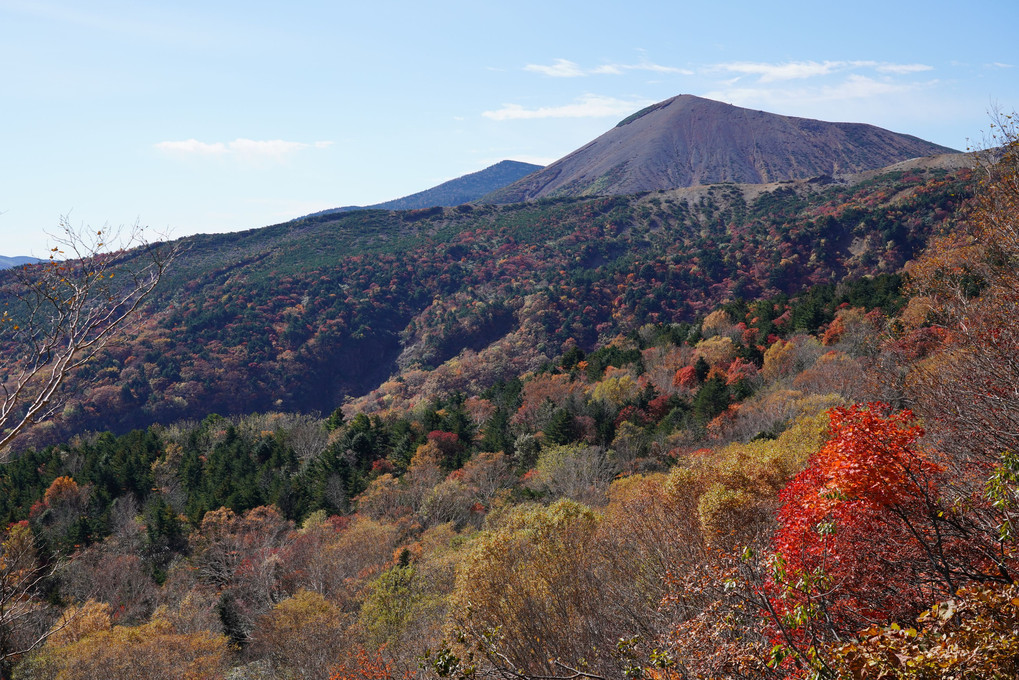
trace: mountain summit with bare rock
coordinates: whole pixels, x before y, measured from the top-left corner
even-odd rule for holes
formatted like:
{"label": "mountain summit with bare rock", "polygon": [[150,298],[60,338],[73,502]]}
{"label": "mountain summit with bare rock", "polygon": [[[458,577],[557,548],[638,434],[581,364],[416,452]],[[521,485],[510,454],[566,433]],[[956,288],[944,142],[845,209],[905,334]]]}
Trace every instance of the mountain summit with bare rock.
{"label": "mountain summit with bare rock", "polygon": [[953,152],[954,150],[908,135],[896,133],[872,125],[857,123],[834,123],[752,110],[690,95],[680,95],[648,107],[621,121],[611,130],[549,166],[485,197],[487,202],[510,203],[549,197],[627,194],[725,182],[756,184],[864,171],[913,158]]}

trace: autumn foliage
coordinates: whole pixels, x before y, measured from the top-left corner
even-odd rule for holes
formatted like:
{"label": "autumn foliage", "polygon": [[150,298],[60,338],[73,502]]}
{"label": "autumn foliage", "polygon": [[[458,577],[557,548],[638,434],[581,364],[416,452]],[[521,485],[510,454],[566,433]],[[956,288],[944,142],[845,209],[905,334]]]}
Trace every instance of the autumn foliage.
{"label": "autumn foliage", "polygon": [[862,624],[900,619],[917,613],[938,589],[939,582],[924,554],[928,513],[937,497],[939,468],[917,444],[923,432],[908,411],[890,415],[888,406],[873,404],[868,407],[837,408],[831,411],[831,437],[782,493],[776,534],[773,543],[780,564],[774,584],[777,608],[784,613],[806,603],[817,603],[827,625],[844,634],[860,628]]}
{"label": "autumn foliage", "polygon": [[953,596],[960,587],[995,581],[1009,584],[1012,564],[995,538],[975,522],[971,511],[950,502],[950,491],[941,456],[921,445],[924,431],[910,411],[893,412],[885,403],[832,409],[829,440],[779,496],[783,504],[777,516],[779,526],[773,538],[774,556],[770,581],[766,584],[767,608],[773,620],[777,659],[787,658],[809,664],[822,644],[842,639],[868,627],[911,622],[933,602]]}
{"label": "autumn foliage", "polygon": [[357,649],[356,653],[351,661],[340,666],[329,675],[329,680],[401,680],[406,680],[411,676],[407,673],[402,674],[395,670],[392,661],[386,658],[384,654],[384,647],[378,649],[373,652],[362,646]]}
{"label": "autumn foliage", "polygon": [[931,229],[953,230],[970,187],[968,172],[896,171],[864,185],[784,185],[754,198],[733,186],[708,188],[698,201],[665,194],[314,218],[286,237],[315,256],[307,263],[276,260],[259,231],[237,241],[251,259],[237,265],[209,245],[189,261],[183,293],[92,367],[93,399],[70,404],[66,423],[116,426],[197,418],[124,434],[80,435],[53,447],[26,449],[0,467],[0,520],[9,525],[0,548],[0,610],[24,613],[16,622],[0,617],[0,675],[22,679],[129,675],[128,661],[150,677],[507,680],[653,679],[794,677],[865,678],[973,676],[1013,669],[1019,458],[1014,454],[1018,341],[1001,320],[1016,317],[1015,255],[1007,239],[1006,196],[994,195],[966,214],[972,223],[916,260],[907,290],[898,267],[918,253]]}

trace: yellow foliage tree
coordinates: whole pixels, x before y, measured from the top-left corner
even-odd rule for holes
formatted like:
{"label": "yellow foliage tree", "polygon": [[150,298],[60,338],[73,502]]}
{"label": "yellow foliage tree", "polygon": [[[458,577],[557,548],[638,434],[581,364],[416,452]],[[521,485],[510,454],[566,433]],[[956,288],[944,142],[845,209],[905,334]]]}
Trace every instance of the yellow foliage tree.
{"label": "yellow foliage tree", "polygon": [[701,326],[701,333],[703,337],[708,338],[728,332],[732,327],[733,323],[731,317],[723,310],[719,309],[712,312],[706,316]]}
{"label": "yellow foliage tree", "polygon": [[253,634],[255,652],[268,661],[277,677],[311,678],[325,678],[344,658],[344,651],[350,646],[346,635],[347,621],[340,609],[321,595],[307,590],[300,590],[293,596],[277,604],[257,621]]}
{"label": "yellow foliage tree", "polygon": [[640,390],[638,383],[629,372],[612,367],[608,367],[602,380],[594,386],[591,395],[592,399],[617,407],[637,396]]}
{"label": "yellow foliage tree", "polygon": [[826,439],[829,421],[826,414],[822,412],[802,416],[775,439],[731,444],[699,461],[698,471],[711,483],[699,498],[697,511],[706,540],[713,544],[727,549],[742,544],[751,544],[760,539],[770,528],[778,493],[792,477],[802,469],[810,455],[820,448]]}
{"label": "yellow foliage tree", "polygon": [[12,663],[44,642],[54,632],[49,627],[50,607],[40,599],[37,590],[46,573],[37,556],[35,539],[26,521],[12,525],[0,535],[0,676],[9,671]]}
{"label": "yellow foliage tree", "polygon": [[470,543],[457,570],[456,584],[450,599],[450,635],[480,642],[494,634],[499,636],[501,649],[512,666],[528,674],[552,674],[556,667],[552,657],[560,657],[572,661],[589,656],[599,640],[600,610],[592,592],[597,592],[590,566],[592,544],[599,518],[588,508],[572,501],[561,500],[549,506],[519,506],[507,511],[496,526],[477,535]]}
{"label": "yellow foliage tree", "polygon": [[731,338],[720,336],[716,336],[699,341],[694,349],[695,356],[702,357],[711,367],[720,366],[724,366],[731,362],[735,357],[735,347]]}
{"label": "yellow foliage tree", "polygon": [[89,600],[80,606],[73,605],[64,610],[57,622],[53,627],[53,632],[47,643],[53,647],[63,647],[79,641],[87,636],[98,632],[107,631],[112,628],[112,612],[109,604],[93,600]]}
{"label": "yellow foliage tree", "polygon": [[76,631],[82,635],[54,636],[47,644],[18,667],[16,676],[21,680],[108,680],[112,678],[145,678],[153,680],[191,680],[198,678],[212,680],[224,677],[228,668],[229,654],[228,640],[222,635],[206,631],[187,634],[178,632],[159,609],[148,623],[137,627],[117,626],[109,627],[101,605],[86,603],[76,614],[83,624]]}

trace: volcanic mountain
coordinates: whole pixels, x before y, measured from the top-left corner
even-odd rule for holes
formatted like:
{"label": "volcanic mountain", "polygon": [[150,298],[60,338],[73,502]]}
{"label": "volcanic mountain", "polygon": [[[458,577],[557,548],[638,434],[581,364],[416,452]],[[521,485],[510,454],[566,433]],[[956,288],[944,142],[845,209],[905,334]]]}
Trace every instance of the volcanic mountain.
{"label": "volcanic mountain", "polygon": [[912,158],[955,151],[914,137],[859,123],[834,123],[756,111],[690,95],[680,95],[641,110],[620,122],[616,127],[549,166],[485,197],[484,202],[511,203],[546,197],[627,194],[725,182],[758,184],[875,169]]}

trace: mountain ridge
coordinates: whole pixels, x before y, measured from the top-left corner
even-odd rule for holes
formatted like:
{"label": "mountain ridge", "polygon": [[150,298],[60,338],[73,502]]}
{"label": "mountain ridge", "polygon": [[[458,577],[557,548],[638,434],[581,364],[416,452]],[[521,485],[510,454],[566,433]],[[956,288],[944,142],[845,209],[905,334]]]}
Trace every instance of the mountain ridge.
{"label": "mountain ridge", "polygon": [[28,256],[4,256],[0,255],[0,269],[7,269],[41,261],[40,259]]}
{"label": "mountain ridge", "polygon": [[347,206],[316,212],[304,217],[315,217],[323,215],[370,209],[408,210],[435,207],[450,207],[475,201],[544,167],[539,165],[510,160],[503,160],[480,171],[469,173],[424,190],[403,197],[365,206]]}
{"label": "mountain ridge", "polygon": [[[351,398],[366,398],[382,387],[409,395],[465,389],[539,368],[569,341],[586,350],[648,323],[691,322],[727,299],[794,296],[807,287],[898,271],[954,213],[969,190],[973,158],[959,153],[896,162],[881,170],[823,173],[805,161],[799,164],[805,177],[761,183],[727,182],[616,195],[580,190],[506,204],[487,201],[401,210],[335,210],[239,233],[189,236],[186,251],[163,281],[138,323],[142,339],[81,371],[82,384],[92,385],[87,398],[71,397],[64,420],[65,434],[86,429],[124,429],[216,413],[235,414],[278,409],[327,412]],[[658,132],[664,119],[655,119],[679,103],[731,113],[735,107],[697,98],[674,98],[626,118],[613,130],[629,133],[614,140],[634,159],[646,150],[647,137],[629,132]],[[513,186],[561,175],[569,158],[604,142],[605,135]],[[846,124],[857,136],[902,137],[868,125]],[[830,123],[761,115],[830,130]],[[944,149],[911,137],[924,149]],[[527,170],[511,161],[508,169]]]}
{"label": "mountain ridge", "polygon": [[137,320],[137,336],[83,370],[65,411],[61,424],[39,429],[19,445],[36,445],[85,430],[124,430],[215,414],[229,415],[282,409],[326,413],[352,398],[369,411],[415,401],[427,394],[474,390],[552,362],[567,341],[587,351],[645,324],[692,322],[725,300],[797,295],[808,286],[899,271],[933,232],[942,229],[970,190],[965,158],[948,158],[926,167],[901,165],[891,172],[849,180],[779,182],[766,185],[723,184],[628,196],[568,197],[508,205],[473,204],[411,211],[368,210],[311,217],[249,231],[188,237],[188,247]]}

